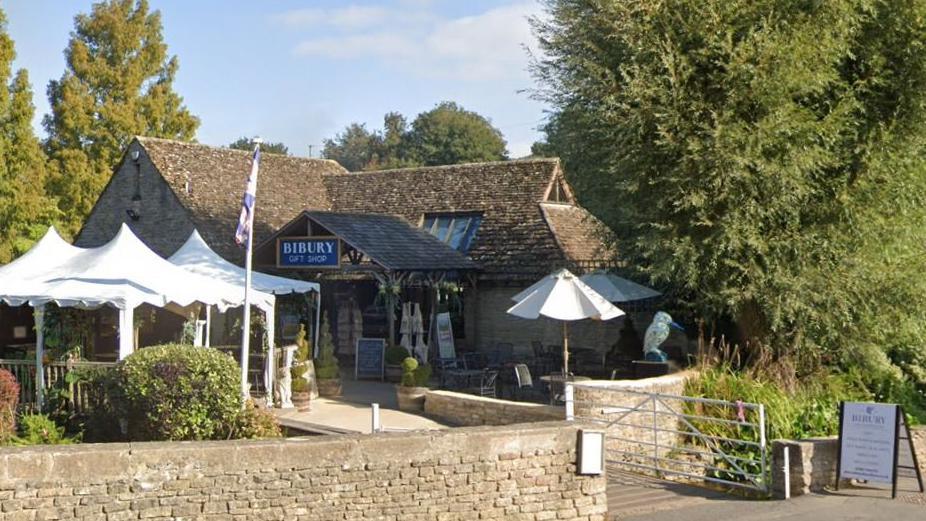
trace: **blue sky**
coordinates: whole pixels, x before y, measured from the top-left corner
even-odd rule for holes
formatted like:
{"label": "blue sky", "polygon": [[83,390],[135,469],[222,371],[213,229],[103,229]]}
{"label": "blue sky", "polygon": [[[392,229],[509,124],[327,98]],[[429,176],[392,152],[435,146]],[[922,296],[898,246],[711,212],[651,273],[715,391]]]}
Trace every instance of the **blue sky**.
{"label": "blue sky", "polygon": [[[525,46],[537,51],[526,18],[541,11],[534,0],[409,0],[357,1],[267,0],[150,0],[151,8],[161,10],[168,51],[181,60],[175,89],[202,122],[196,138],[206,144],[226,145],[238,137],[258,135],[272,141],[283,141],[295,155],[308,155],[310,144],[316,157],[321,143],[351,122],[365,122],[369,128],[381,128],[384,113],[396,110],[411,118],[442,100],[452,100],[487,117],[504,133],[512,158],[529,154],[530,144],[541,136],[536,129],[544,117],[544,106],[522,91],[533,88]],[[48,80],[60,77],[65,67],[63,53],[77,12],[89,12],[91,0],[15,0],[2,3],[18,55],[15,66],[28,68],[35,92],[36,126],[48,108],[45,92]]]}

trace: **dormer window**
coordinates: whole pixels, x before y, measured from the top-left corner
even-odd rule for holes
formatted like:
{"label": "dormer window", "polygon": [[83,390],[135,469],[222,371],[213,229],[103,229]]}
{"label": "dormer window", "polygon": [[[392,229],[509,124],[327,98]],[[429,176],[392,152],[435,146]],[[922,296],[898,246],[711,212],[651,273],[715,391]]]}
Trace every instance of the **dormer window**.
{"label": "dormer window", "polygon": [[422,224],[422,228],[443,242],[457,250],[464,253],[468,251],[481,222],[483,216],[479,213],[468,212],[464,213],[451,213],[425,214]]}

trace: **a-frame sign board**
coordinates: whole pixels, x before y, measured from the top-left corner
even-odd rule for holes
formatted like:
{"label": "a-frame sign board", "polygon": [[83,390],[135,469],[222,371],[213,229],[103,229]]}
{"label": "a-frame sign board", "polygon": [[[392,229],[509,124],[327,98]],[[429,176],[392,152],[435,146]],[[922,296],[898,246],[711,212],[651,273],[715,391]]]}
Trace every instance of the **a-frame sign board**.
{"label": "a-frame sign board", "polygon": [[[902,409],[899,405],[893,404],[842,402],[840,406],[839,446],[837,458],[836,481],[836,491],[841,479],[855,479],[879,483],[890,483],[892,487],[892,498],[896,498],[897,492],[898,469],[913,470],[918,481],[920,492],[924,492],[923,480],[913,443]],[[902,446],[901,441],[908,448],[912,466],[899,464],[899,454]]]}

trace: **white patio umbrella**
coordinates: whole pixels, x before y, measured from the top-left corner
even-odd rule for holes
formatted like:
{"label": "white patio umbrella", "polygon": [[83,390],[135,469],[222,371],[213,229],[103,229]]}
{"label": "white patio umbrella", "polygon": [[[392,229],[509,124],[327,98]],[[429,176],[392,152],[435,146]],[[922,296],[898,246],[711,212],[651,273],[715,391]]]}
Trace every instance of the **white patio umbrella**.
{"label": "white patio umbrella", "polygon": [[579,277],[581,281],[594,290],[610,302],[628,302],[661,296],[661,292],[657,291],[604,270],[598,270]]}
{"label": "white patio umbrella", "polygon": [[568,374],[568,321],[587,319],[607,320],[624,315],[623,311],[612,304],[566,269],[560,269],[544,278],[512,298],[518,303],[506,311],[510,314],[527,319],[536,319],[543,316],[563,321],[563,338],[564,376]]}

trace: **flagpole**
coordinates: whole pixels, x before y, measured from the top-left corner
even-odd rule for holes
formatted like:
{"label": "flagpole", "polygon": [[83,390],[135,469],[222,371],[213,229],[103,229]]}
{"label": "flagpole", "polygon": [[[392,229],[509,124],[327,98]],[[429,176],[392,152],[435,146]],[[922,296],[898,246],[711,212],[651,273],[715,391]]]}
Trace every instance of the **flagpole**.
{"label": "flagpole", "polygon": [[[256,210],[256,189],[257,179],[255,174],[253,182],[255,201],[248,217],[249,222],[247,233],[245,268],[245,277],[241,356],[241,393],[243,401],[249,399],[248,373],[249,367],[250,319],[251,296],[250,291],[252,275],[252,251],[254,214]],[[260,138],[254,140],[255,144],[254,156],[256,159],[260,146]]]}

